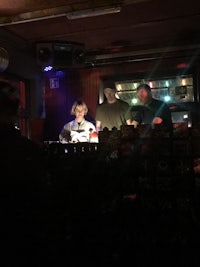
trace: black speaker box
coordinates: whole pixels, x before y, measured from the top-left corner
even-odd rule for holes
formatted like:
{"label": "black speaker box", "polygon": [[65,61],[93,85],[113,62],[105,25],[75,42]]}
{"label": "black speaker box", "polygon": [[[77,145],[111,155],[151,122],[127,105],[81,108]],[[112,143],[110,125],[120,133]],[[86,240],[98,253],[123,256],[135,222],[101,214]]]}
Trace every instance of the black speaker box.
{"label": "black speaker box", "polygon": [[36,46],[36,56],[37,64],[42,67],[45,67],[50,65],[54,67],[54,69],[60,69],[78,67],[83,66],[84,62],[84,58],[85,54],[84,50],[84,46],[85,45],[76,43],[60,42],[43,42],[41,43],[37,43]]}

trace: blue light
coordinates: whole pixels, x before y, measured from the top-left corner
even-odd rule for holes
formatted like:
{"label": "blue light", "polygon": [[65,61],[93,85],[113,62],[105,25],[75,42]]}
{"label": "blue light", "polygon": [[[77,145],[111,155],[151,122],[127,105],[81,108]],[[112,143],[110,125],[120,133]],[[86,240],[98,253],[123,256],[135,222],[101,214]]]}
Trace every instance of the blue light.
{"label": "blue light", "polygon": [[47,72],[52,70],[54,68],[51,66],[47,66],[45,67],[44,67],[43,71]]}
{"label": "blue light", "polygon": [[64,72],[59,70],[60,71],[56,71],[56,76],[62,77],[63,75],[64,77]]}
{"label": "blue light", "polygon": [[171,99],[171,97],[167,95],[167,96],[164,97],[164,101],[167,102],[169,102]]}

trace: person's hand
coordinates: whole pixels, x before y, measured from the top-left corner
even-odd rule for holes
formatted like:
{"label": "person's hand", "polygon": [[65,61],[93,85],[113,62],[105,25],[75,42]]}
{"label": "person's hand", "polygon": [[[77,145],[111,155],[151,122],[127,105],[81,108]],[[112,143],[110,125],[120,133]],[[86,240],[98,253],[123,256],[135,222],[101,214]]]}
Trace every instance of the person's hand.
{"label": "person's hand", "polygon": [[64,130],[60,135],[60,141],[64,142],[62,143],[67,143],[71,141],[71,134],[69,130]]}
{"label": "person's hand", "polygon": [[155,125],[161,124],[163,122],[162,118],[158,117],[155,117],[153,120],[151,126],[153,130],[155,127]]}
{"label": "person's hand", "polygon": [[137,121],[133,120],[131,121],[131,125],[135,126],[133,127],[136,128],[137,128],[139,124]]}
{"label": "person's hand", "polygon": [[155,117],[152,122],[152,124],[161,124],[163,121],[163,119],[159,117]]}

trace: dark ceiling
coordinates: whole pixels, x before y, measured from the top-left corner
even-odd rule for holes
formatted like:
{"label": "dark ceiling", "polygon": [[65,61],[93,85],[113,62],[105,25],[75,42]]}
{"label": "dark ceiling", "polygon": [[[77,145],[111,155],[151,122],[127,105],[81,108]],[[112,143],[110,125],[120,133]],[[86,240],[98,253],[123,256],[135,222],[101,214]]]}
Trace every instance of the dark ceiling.
{"label": "dark ceiling", "polygon": [[[115,1],[67,0],[59,0],[55,1],[49,0],[0,0],[0,27],[21,38],[26,42],[28,47],[34,50],[36,44],[42,42],[52,42],[57,41],[77,43],[83,44],[87,55],[95,56],[95,60],[114,60],[119,58],[126,59],[150,56],[158,52],[163,53],[169,52],[176,53],[187,50],[200,49],[200,1],[192,0],[188,1],[178,0],[129,0]],[[80,10],[110,7],[121,7],[121,12],[113,14],[102,15],[93,17],[69,20],[65,14]]]}

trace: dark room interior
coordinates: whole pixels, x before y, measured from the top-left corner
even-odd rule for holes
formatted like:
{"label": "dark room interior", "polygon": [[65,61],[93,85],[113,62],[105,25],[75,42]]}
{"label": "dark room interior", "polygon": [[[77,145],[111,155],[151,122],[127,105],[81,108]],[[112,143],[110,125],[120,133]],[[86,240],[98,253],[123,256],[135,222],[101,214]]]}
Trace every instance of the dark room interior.
{"label": "dark room interior", "polygon": [[[199,250],[200,246],[200,63],[200,1],[122,0],[98,1],[86,0],[28,1],[18,0],[0,0],[0,123],[2,176],[0,186],[2,223],[1,232],[3,247],[2,259],[8,261],[6,267],[25,266],[78,266],[82,265],[104,267],[133,265],[138,267],[149,266],[200,266]],[[140,84],[149,84],[153,98],[166,102],[171,114],[172,130],[161,124],[156,125],[142,124],[136,128],[125,123],[119,128],[101,129],[92,141],[91,134],[89,141],[61,142],[58,137],[64,124],[74,119],[74,114],[70,111],[75,100],[83,100],[87,105],[86,119],[96,127],[96,114],[98,106],[105,101],[104,89],[106,80],[111,80],[116,88],[116,98],[128,103],[133,118],[142,108],[138,102],[137,89]],[[8,100],[15,101],[14,89],[2,88],[1,81],[8,81],[18,89],[19,108],[15,120],[5,124],[5,113],[9,105],[1,95],[11,93]],[[15,137],[10,129],[11,123],[18,133]]]}

